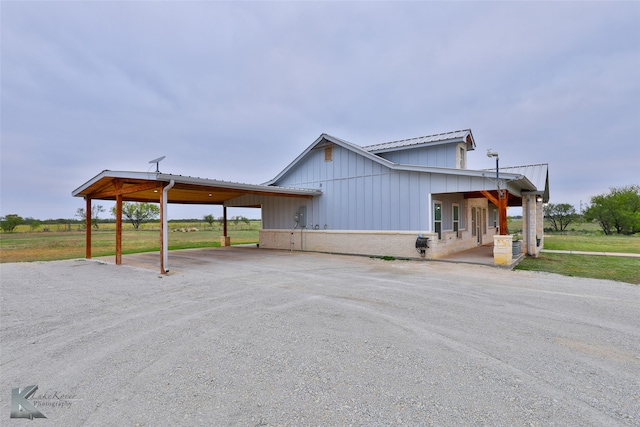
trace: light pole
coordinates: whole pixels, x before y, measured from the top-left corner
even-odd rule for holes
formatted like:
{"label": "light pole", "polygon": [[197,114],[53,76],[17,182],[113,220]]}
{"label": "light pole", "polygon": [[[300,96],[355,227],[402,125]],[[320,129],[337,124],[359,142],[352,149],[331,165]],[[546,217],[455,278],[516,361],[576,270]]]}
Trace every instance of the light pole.
{"label": "light pole", "polygon": [[492,158],[490,157],[495,157],[496,161],[496,181],[498,193],[498,197],[502,199],[501,194],[499,176],[499,154],[496,152],[491,151],[491,149],[487,149],[487,157]]}
{"label": "light pole", "polygon": [[503,190],[501,188],[499,174],[499,154],[496,152],[494,152],[489,149],[487,152],[487,157],[495,157],[496,161],[496,172],[497,198],[497,205],[499,216],[499,235],[506,235],[508,231],[507,230],[507,220],[506,216],[507,202],[507,194],[503,194]]}

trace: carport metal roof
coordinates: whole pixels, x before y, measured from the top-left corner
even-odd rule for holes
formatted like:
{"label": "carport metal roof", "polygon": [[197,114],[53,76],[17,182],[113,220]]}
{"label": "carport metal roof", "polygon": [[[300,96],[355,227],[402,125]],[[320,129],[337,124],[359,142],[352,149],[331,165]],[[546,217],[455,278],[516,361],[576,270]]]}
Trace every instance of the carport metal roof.
{"label": "carport metal roof", "polygon": [[[285,197],[302,197],[309,198],[323,194],[320,190],[282,187],[267,185],[246,184],[155,172],[150,173],[140,172],[111,171],[105,170],[72,192],[73,197],[84,197],[86,202],[86,212],[90,213],[92,200],[116,200],[116,264],[121,264],[122,250],[122,206],[125,201],[160,203],[160,270],[162,275],[169,271],[166,267],[168,262],[168,229],[166,212],[168,203],[222,205],[227,201],[248,194]],[[91,215],[86,214],[86,258],[91,258]],[[227,237],[226,220],[226,208],[224,208],[224,236]]]}
{"label": "carport metal roof", "polygon": [[121,195],[123,201],[153,202],[159,202],[159,191],[173,180],[174,184],[167,194],[167,203],[194,204],[213,204],[222,205],[226,201],[247,194],[256,194],[272,196],[297,197],[310,197],[317,196],[322,194],[320,190],[281,187],[264,185],[247,184],[171,174],[117,171],[105,170],[72,192],[74,197],[88,197],[92,199],[107,200],[116,200],[116,195]]}

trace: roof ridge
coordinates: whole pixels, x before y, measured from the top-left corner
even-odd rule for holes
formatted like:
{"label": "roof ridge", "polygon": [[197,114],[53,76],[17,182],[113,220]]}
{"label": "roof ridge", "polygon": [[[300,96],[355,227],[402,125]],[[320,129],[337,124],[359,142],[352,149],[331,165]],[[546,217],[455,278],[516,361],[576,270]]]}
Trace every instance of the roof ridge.
{"label": "roof ridge", "polygon": [[430,138],[463,132],[470,131],[470,129],[461,129],[453,131],[437,133],[435,134],[426,135],[415,137],[396,140],[379,143],[363,146],[366,150],[367,148],[382,145],[399,143],[404,142],[426,138]]}
{"label": "roof ridge", "polygon": [[[547,166],[550,164],[546,163],[536,163],[534,164],[521,165],[509,166],[500,166],[500,169],[515,168],[519,168],[533,166]],[[491,169],[494,170],[495,170],[495,168]]]}

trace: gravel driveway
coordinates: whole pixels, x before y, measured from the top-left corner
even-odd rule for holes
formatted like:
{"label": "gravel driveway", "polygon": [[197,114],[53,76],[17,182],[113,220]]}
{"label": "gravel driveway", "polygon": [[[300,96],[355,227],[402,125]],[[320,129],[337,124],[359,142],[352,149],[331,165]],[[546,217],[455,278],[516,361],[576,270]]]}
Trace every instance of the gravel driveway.
{"label": "gravel driveway", "polygon": [[[442,262],[388,261],[356,257],[234,248],[170,252],[170,275],[161,278],[154,270],[82,260],[1,265],[1,344],[0,419],[2,425],[57,426],[91,425],[213,426],[281,426],[495,425],[499,426],[548,425],[595,426],[640,425],[640,287],[622,283]],[[37,385],[39,389],[28,399],[47,419],[10,419],[12,389]],[[126,262],[136,265],[156,262],[157,254],[126,255]]]}

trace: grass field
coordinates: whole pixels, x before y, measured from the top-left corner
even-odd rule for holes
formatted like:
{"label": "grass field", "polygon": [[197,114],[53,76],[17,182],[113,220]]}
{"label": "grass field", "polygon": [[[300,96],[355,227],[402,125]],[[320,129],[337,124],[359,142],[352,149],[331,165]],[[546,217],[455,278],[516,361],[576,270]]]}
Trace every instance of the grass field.
{"label": "grass field", "polygon": [[[542,252],[537,258],[525,257],[515,269],[519,270],[544,271],[569,276],[615,280],[635,284],[640,284],[640,258],[631,258],[578,255],[572,254],[559,254]],[[589,224],[580,223],[570,225],[568,231],[558,233],[554,232],[545,233],[543,249],[594,252],[640,253],[640,236],[634,236],[604,235],[596,224]],[[521,222],[517,220],[510,220],[509,228],[511,232],[521,232]]]}
{"label": "grass field", "polygon": [[635,284],[640,284],[640,259],[636,258],[595,256],[568,254],[546,253],[542,252],[538,258],[524,258],[515,269],[520,270],[541,271],[570,276],[603,279],[620,281]]}
{"label": "grass field", "polygon": [[[26,232],[0,233],[0,262],[44,261],[66,259],[85,258],[85,232],[76,228],[71,231]],[[220,238],[223,233],[221,227],[205,225],[201,223],[169,223],[169,230],[198,228],[198,232],[170,232],[168,238],[170,250],[177,249],[211,247],[220,247]],[[130,224],[123,225],[122,246],[123,254],[154,251],[160,251],[159,223],[146,224],[136,232]],[[115,224],[100,224],[100,228],[92,230],[92,257],[115,255]],[[229,224],[228,231],[232,244],[257,243],[260,221],[253,221],[249,223]]]}
{"label": "grass field", "polygon": [[[38,231],[31,232],[26,225],[19,226],[14,233],[0,233],[0,262],[44,261],[85,257],[85,232],[73,223],[70,231],[56,231],[66,227],[44,226]],[[640,284],[640,259],[541,253],[538,258],[525,258],[515,269],[543,271],[572,276],[608,279]],[[606,236],[598,232],[599,228],[592,224],[577,224],[572,231],[561,233],[545,233],[545,249],[602,252],[640,253],[640,236]],[[219,247],[222,230],[219,225],[211,226],[202,222],[169,222],[170,230],[198,228],[198,232],[169,232],[169,250],[192,248]],[[123,254],[153,251],[159,251],[159,223],[146,223],[136,232],[130,224],[123,224]],[[115,255],[115,223],[99,224],[100,229],[92,231],[92,255],[96,257]],[[228,233],[233,244],[257,243],[261,221],[252,221],[248,223],[229,224]],[[513,233],[521,232],[521,221],[509,219],[509,231]],[[45,227],[50,228],[48,232],[42,231]]]}

